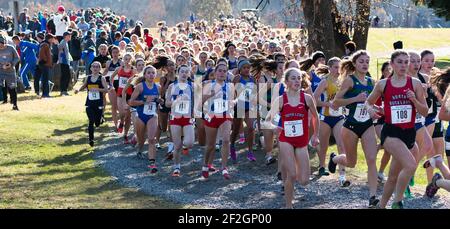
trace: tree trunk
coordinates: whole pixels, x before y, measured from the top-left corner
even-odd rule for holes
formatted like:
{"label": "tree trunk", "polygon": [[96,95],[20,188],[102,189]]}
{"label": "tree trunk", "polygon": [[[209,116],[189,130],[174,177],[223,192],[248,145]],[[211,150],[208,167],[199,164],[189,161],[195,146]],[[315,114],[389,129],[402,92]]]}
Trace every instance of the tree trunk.
{"label": "tree trunk", "polygon": [[370,25],[370,11],[371,1],[369,0],[357,0],[356,3],[356,13],[357,13],[355,22],[354,31],[353,41],[357,44],[357,49],[361,49],[365,50],[367,48],[368,36],[369,29]]}
{"label": "tree trunk", "polygon": [[334,38],[332,18],[330,13],[331,11],[332,0],[312,0],[310,1],[302,1],[302,6],[305,16],[306,21],[306,25],[308,32],[308,37],[310,48],[310,50],[317,51],[323,51],[328,58],[334,56],[335,46],[335,42]]}

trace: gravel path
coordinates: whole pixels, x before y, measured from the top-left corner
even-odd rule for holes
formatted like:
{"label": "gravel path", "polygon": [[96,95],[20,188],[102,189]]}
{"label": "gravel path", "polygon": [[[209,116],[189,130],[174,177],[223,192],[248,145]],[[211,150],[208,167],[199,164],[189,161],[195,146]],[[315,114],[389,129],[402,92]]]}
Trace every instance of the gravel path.
{"label": "gravel path", "polygon": [[[182,176],[178,178],[171,177],[171,162],[163,162],[165,151],[158,152],[158,163],[159,171],[155,176],[149,173],[146,161],[137,159],[135,150],[130,146],[124,146],[116,134],[111,133],[99,143],[95,155],[96,163],[104,168],[124,186],[137,188],[147,194],[161,197],[176,203],[221,209],[275,209],[284,207],[284,200],[281,194],[281,183],[276,180],[276,164],[268,167],[263,163],[264,159],[262,153],[257,153],[257,162],[249,162],[243,154],[239,154],[237,164],[230,164],[229,171],[232,177],[230,181],[225,181],[219,172],[210,176],[209,180],[203,180],[200,175],[203,150],[199,146],[187,156],[182,156]],[[352,185],[347,189],[338,188],[337,176],[323,177],[318,179],[313,176],[313,182],[305,188],[296,185],[295,208],[342,209],[358,209],[367,208],[369,192],[364,178],[352,176],[347,177],[352,181]],[[424,187],[412,187],[415,197],[405,201],[405,208],[450,208],[450,197],[448,193],[441,190],[433,200],[421,196],[424,191]],[[215,160],[215,167],[220,167],[220,160]],[[220,158],[220,154],[216,153],[216,158]],[[381,188],[378,193],[381,195]]]}

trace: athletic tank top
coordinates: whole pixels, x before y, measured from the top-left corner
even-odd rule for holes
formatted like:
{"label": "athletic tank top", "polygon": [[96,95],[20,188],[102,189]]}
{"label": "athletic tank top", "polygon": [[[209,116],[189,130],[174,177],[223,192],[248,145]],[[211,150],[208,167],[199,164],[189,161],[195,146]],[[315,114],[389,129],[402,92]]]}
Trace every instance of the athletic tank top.
{"label": "athletic tank top", "polygon": [[234,61],[231,60],[227,57],[229,68],[231,70],[237,68],[238,68],[238,62],[236,58],[235,59]]}
{"label": "athletic tank top", "polygon": [[[133,75],[133,68],[128,72],[125,71],[124,68],[120,68],[117,75],[118,75],[119,79],[119,83],[118,94],[119,97],[122,97],[122,93],[123,89],[126,87],[129,77],[130,79]],[[132,93],[132,88],[129,87],[127,91],[127,95],[131,95]]]}
{"label": "athletic tank top", "polygon": [[384,91],[384,105],[385,121],[387,124],[391,124],[397,127],[404,129],[410,129],[415,127],[416,110],[414,104],[407,98],[406,91],[409,89],[414,91],[413,85],[411,77],[407,77],[406,83],[404,87],[398,88],[393,86],[391,80],[393,79],[387,79]]}
{"label": "athletic tank top", "polygon": [[102,79],[102,75],[99,75],[96,81],[92,83],[92,75],[89,75],[87,80],[87,84],[88,94],[87,96],[85,105],[89,107],[103,107],[103,93],[98,91],[90,91],[93,89],[103,89]]}
{"label": "athletic tank top", "polygon": [[311,86],[314,93],[315,91],[319,85],[322,79],[318,76],[317,75],[315,72],[316,71],[311,71],[311,77],[312,75],[311,82]]}
{"label": "athletic tank top", "polygon": [[256,85],[252,77],[250,75],[248,80],[245,80],[244,77],[240,76],[240,81],[239,79],[240,86],[242,86],[243,87],[238,98],[239,103],[242,104],[243,101],[245,106],[245,111],[251,110],[250,109],[250,101],[254,95],[255,96],[253,92],[256,90]]}
{"label": "athletic tank top", "polygon": [[[324,100],[325,102],[329,102],[334,100],[335,96],[339,90],[338,86],[336,85],[331,76],[327,76],[325,79],[327,82],[327,87],[324,93],[323,94],[325,99]],[[343,115],[343,108],[341,107],[336,110],[331,109],[333,108],[327,107],[323,107],[322,110],[321,114],[325,116],[339,117]]]}
{"label": "athletic tank top", "polygon": [[141,84],[143,84],[143,90],[141,94],[139,96],[139,100],[143,101],[145,105],[143,105],[136,107],[137,112],[148,116],[155,116],[157,111],[157,103],[153,101],[149,103],[146,102],[147,95],[148,96],[158,96],[159,94],[158,88],[156,84],[154,82],[153,84],[153,88],[149,89],[146,82],[145,81]]}
{"label": "athletic tank top", "polygon": [[[434,106],[433,101],[433,97],[435,97],[433,92],[432,92],[431,88],[429,88],[426,90],[427,96],[426,100],[429,110],[428,114],[432,114],[434,109],[433,108]],[[420,73],[418,73],[418,78],[421,82],[422,84],[426,84],[427,82],[425,80],[424,76]]]}
{"label": "athletic tank top", "polygon": [[[209,109],[209,114],[215,116],[219,116],[224,117],[228,114],[231,114],[232,110],[231,112],[229,105],[229,99],[232,95],[227,94],[231,92],[229,84],[225,82],[223,86],[221,86],[222,93],[219,93],[214,97],[209,100],[210,104],[208,105]],[[215,80],[211,82],[211,86],[212,88],[216,88],[218,84]]]}
{"label": "athletic tank top", "polygon": [[280,141],[296,142],[302,145],[307,145],[309,141],[309,137],[308,118],[309,109],[306,104],[304,91],[302,90],[300,93],[300,103],[294,107],[289,104],[287,93],[283,93],[283,103],[282,110],[280,114],[281,118],[281,126],[282,128],[280,136]]}
{"label": "athletic tank top", "polygon": [[[365,107],[365,102],[356,102],[358,103],[353,103],[346,106],[349,110],[349,113],[347,117],[347,121],[354,123],[361,123],[372,122],[372,121]],[[353,82],[353,87],[347,91],[344,97],[346,99],[353,98],[357,96],[362,93],[366,93],[368,97],[374,88],[372,79],[365,75],[365,80],[367,81],[367,85],[363,85],[358,79],[357,77],[352,75],[351,78]]]}
{"label": "athletic tank top", "polygon": [[192,118],[194,102],[193,97],[194,99],[194,94],[193,89],[192,82],[180,83],[176,80],[172,86],[172,91],[171,93],[172,97],[172,101],[176,100],[179,96],[183,95],[187,95],[189,99],[180,101],[176,104],[172,104],[172,110],[171,114],[173,118],[179,118],[183,117],[188,118]]}

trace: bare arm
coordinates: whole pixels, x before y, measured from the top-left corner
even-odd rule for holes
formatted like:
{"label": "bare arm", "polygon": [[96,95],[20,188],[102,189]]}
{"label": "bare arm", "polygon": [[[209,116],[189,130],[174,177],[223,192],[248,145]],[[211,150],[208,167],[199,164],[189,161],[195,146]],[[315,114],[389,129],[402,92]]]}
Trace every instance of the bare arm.
{"label": "bare arm", "polygon": [[312,142],[312,146],[315,147],[319,144],[319,123],[320,121],[315,102],[313,98],[309,95],[305,94],[305,100],[310,110],[310,112],[312,115],[312,120],[311,125],[312,123],[313,132],[311,140]]}
{"label": "bare arm", "polygon": [[328,86],[328,82],[326,80],[322,80],[314,93],[314,98],[316,102],[317,107],[329,107],[331,106],[331,102],[330,101],[326,102],[321,101],[320,96],[321,98],[321,96]]}

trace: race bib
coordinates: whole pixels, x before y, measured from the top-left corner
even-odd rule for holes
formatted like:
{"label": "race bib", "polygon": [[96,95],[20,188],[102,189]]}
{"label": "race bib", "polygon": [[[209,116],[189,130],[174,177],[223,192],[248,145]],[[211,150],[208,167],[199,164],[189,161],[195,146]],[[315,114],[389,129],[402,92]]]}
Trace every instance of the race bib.
{"label": "race bib", "polygon": [[272,124],[275,126],[278,126],[281,118],[282,117],[278,114],[277,113],[274,117]]}
{"label": "race bib", "polygon": [[152,116],[156,115],[156,107],[157,107],[155,102],[150,102],[152,103],[146,103],[144,106],[143,112],[145,115]]}
{"label": "race bib", "polygon": [[391,114],[392,124],[398,124],[407,123],[411,122],[412,118],[412,106],[410,105],[400,105],[398,106],[392,106],[391,109]]}
{"label": "race bib", "polygon": [[97,100],[101,99],[100,98],[100,92],[96,91],[89,91],[88,94],[88,99],[92,101]]}
{"label": "race bib", "polygon": [[366,107],[365,109],[365,104],[357,104],[357,106],[354,115],[355,120],[359,122],[365,122],[369,120],[370,118],[369,114],[368,113]]}
{"label": "race bib", "polygon": [[246,88],[240,95],[238,100],[243,101],[250,101],[250,98],[252,94],[252,89],[250,88]]}
{"label": "race bib", "polygon": [[126,84],[127,86],[128,78],[124,77],[120,77],[119,80],[119,88],[125,88]]}
{"label": "race bib", "polygon": [[288,137],[298,137],[303,136],[303,122],[302,120],[299,120],[295,121],[288,121],[284,122],[284,126],[285,136]]}
{"label": "race bib", "polygon": [[339,117],[343,115],[342,109],[340,108],[339,108],[336,110],[335,110],[330,107],[329,108],[329,115],[333,117]]}
{"label": "race bib", "polygon": [[221,99],[215,99],[214,102],[214,113],[218,114],[223,113],[228,111],[228,101]]}
{"label": "race bib", "polygon": [[176,104],[175,109],[175,113],[181,114],[184,115],[189,114],[190,108],[190,101],[180,101],[180,102]]}

